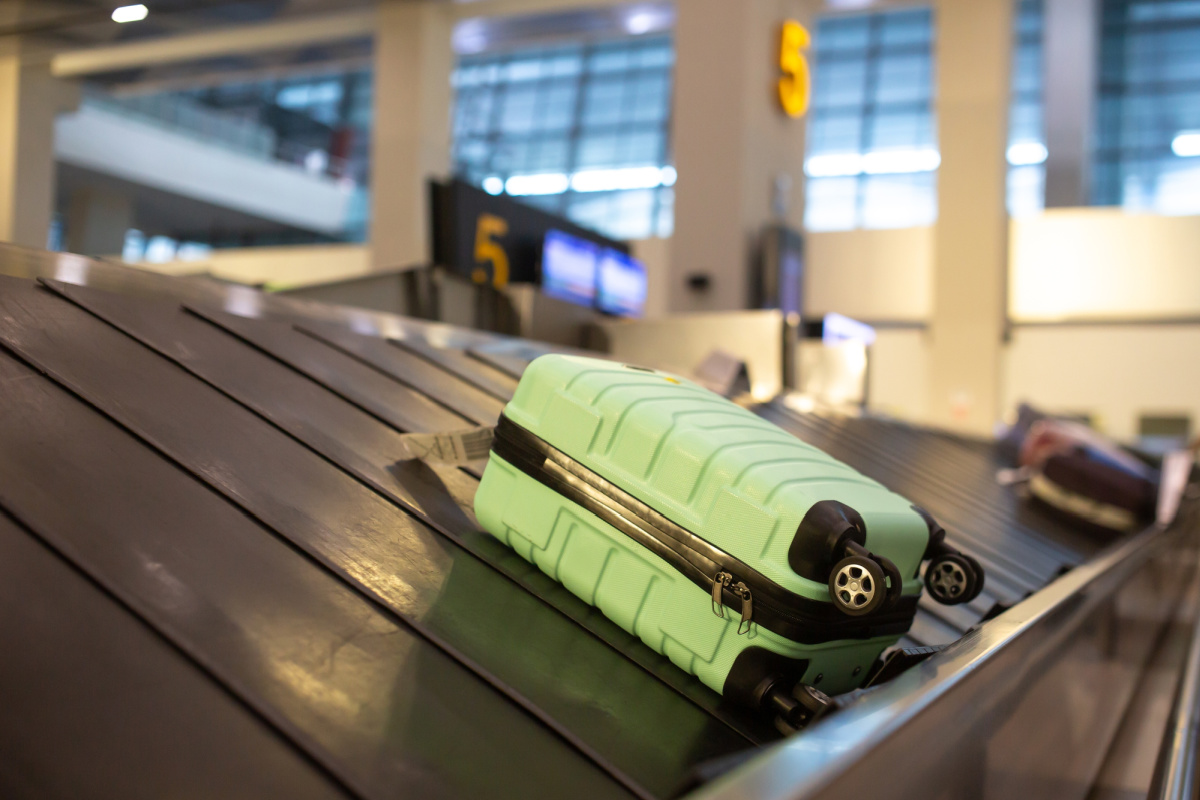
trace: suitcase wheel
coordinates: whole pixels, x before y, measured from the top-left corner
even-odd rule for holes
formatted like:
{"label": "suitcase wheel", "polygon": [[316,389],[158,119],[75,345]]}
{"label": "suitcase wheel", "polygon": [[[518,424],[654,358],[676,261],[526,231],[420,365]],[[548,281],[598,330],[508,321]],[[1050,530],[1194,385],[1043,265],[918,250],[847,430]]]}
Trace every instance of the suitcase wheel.
{"label": "suitcase wheel", "polygon": [[983,573],[978,563],[971,557],[956,552],[942,554],[932,559],[926,568],[925,585],[933,599],[942,604],[951,605],[966,603],[978,596],[983,584]]}
{"label": "suitcase wheel", "polygon": [[886,579],[883,570],[873,559],[857,555],[851,555],[838,562],[831,572],[828,585],[831,599],[835,607],[840,611],[850,616],[859,616],[867,614],[879,608],[887,597]]}

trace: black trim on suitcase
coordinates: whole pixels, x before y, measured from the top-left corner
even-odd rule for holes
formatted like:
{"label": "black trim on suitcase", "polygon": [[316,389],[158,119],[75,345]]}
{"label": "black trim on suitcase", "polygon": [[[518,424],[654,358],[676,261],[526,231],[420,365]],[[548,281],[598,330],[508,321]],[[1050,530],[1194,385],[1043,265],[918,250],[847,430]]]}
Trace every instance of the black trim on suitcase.
{"label": "black trim on suitcase", "polygon": [[789,591],[748,565],[665,517],[659,512],[501,414],[495,433],[494,454],[529,476],[592,513],[659,556],[701,589],[712,592],[715,611],[727,607],[741,613],[745,623],[753,622],[770,631],[800,644],[815,644],[844,639],[865,639],[908,632],[915,614],[919,596],[902,596],[892,609],[882,613],[853,618],[840,613],[830,602],[815,600]]}

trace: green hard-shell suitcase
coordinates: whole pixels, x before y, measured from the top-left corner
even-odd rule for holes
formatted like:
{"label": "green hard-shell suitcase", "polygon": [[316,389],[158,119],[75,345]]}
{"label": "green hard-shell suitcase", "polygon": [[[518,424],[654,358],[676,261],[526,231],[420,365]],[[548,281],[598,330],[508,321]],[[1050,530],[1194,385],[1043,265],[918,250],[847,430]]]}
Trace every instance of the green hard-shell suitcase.
{"label": "green hard-shell suitcase", "polygon": [[900,496],[736,404],[679,377],[648,369],[574,356],[546,355],[531,362],[498,423],[491,454],[475,499],[476,514],[483,527],[614,622],[730,700],[775,717],[781,727],[793,729],[821,710],[823,696],[858,688],[881,653],[909,629],[921,591],[920,562],[930,558],[925,583],[936,600],[949,603],[969,602],[982,589],[983,573],[977,562],[945,545],[944,532],[929,515]]}

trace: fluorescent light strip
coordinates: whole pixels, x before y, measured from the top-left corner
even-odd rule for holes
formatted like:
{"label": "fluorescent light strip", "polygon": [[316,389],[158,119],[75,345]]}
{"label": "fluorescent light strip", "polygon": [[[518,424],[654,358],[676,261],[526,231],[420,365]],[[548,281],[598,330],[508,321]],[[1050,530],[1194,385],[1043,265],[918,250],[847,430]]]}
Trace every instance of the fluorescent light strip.
{"label": "fluorescent light strip", "polygon": [[930,148],[923,149],[883,150],[869,152],[863,156],[863,171],[868,175],[889,174],[905,174],[934,171],[940,164],[940,155],[937,150]]}
{"label": "fluorescent light strip", "polygon": [[1016,142],[1008,147],[1006,155],[1008,163],[1013,166],[1027,166],[1040,164],[1046,161],[1048,154],[1046,146],[1040,142],[1032,141]]}
{"label": "fluorescent light strip", "polygon": [[940,164],[940,153],[934,148],[916,149],[888,149],[871,151],[865,154],[849,153],[831,153],[809,157],[805,163],[805,173],[810,177],[852,177],[861,174],[875,175],[886,174],[907,174],[929,172],[937,169]]}
{"label": "fluorescent light strip", "polygon": [[570,185],[570,181],[567,175],[562,173],[541,173],[537,174],[514,175],[505,182],[505,189],[510,196],[531,196],[560,194],[566,191]]}
{"label": "fluorescent light strip", "polygon": [[662,184],[662,171],[657,167],[632,167],[630,168],[586,170],[572,174],[570,183],[572,190],[579,192],[589,192],[654,188]]}
{"label": "fluorescent light strip", "polygon": [[582,170],[569,176],[563,173],[545,173],[513,175],[505,181],[498,176],[488,176],[482,182],[482,186],[489,194],[498,195],[503,191],[512,196],[528,196],[561,194],[570,189],[580,193],[645,189],[674,185],[678,174],[673,166],[658,167],[646,166],[608,169]]}
{"label": "fluorescent light strip", "polygon": [[1189,157],[1200,156],[1200,131],[1182,131],[1174,137],[1171,147],[1174,154],[1180,157]]}
{"label": "fluorescent light strip", "polygon": [[124,23],[140,21],[146,18],[148,14],[148,8],[143,4],[136,4],[119,7],[113,10],[110,18],[117,23]]}

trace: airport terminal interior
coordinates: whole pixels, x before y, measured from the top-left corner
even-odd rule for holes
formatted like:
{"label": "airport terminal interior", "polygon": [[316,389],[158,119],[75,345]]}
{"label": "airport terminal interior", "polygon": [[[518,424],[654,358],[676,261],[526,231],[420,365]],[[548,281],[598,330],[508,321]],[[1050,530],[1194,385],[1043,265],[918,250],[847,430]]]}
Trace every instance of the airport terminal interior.
{"label": "airport terminal interior", "polygon": [[144,0],[0,0],[0,798],[595,798],[771,800],[1005,798],[1200,799],[1200,168],[1200,0]]}

